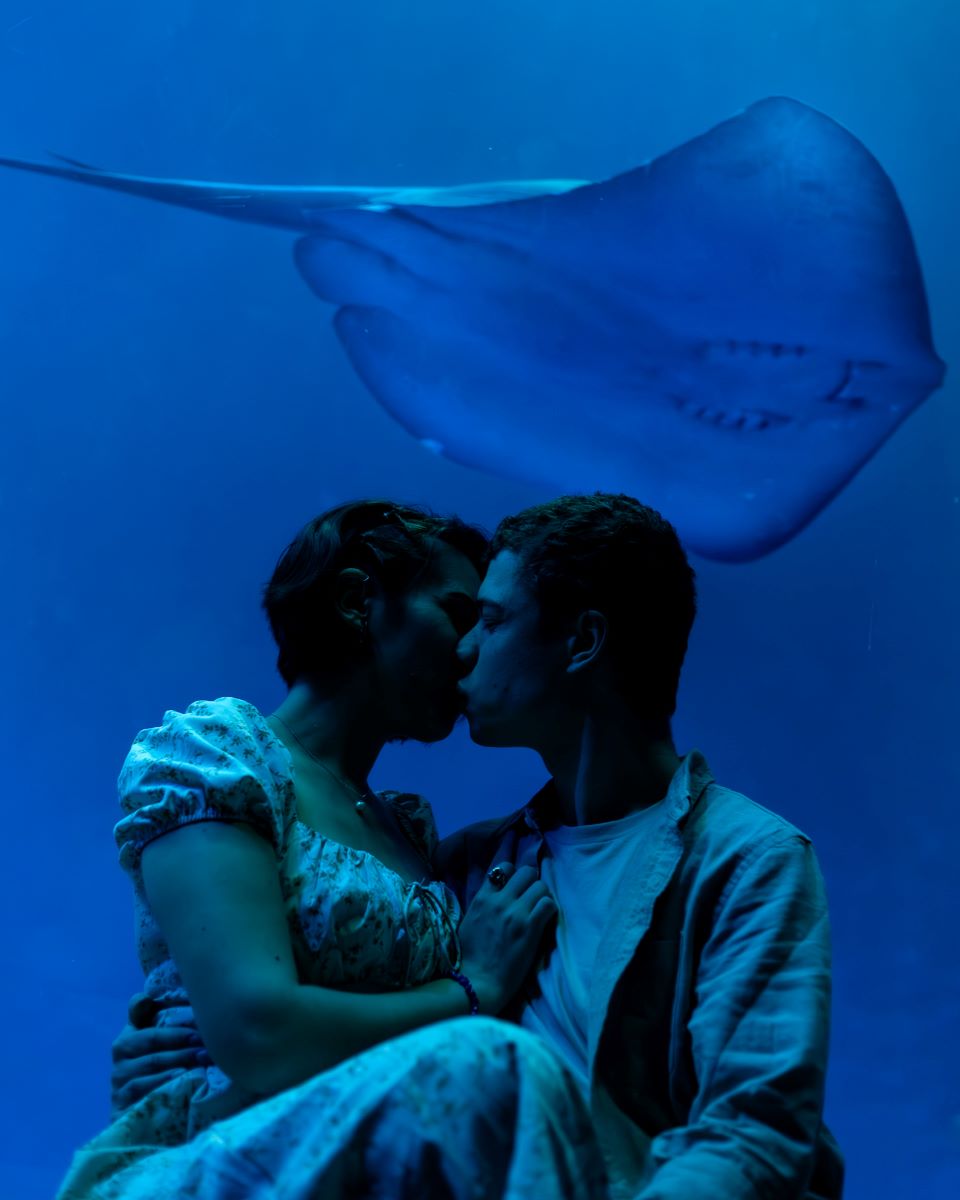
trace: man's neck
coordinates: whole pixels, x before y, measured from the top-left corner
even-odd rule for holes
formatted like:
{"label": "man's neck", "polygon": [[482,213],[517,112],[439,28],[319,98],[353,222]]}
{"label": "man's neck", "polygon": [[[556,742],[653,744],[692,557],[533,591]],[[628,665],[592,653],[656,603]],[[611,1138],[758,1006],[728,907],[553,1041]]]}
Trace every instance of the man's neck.
{"label": "man's neck", "polygon": [[668,726],[649,727],[619,714],[615,717],[586,717],[563,747],[558,747],[555,753],[543,756],[554,781],[561,823],[569,825],[587,825],[618,820],[640,809],[649,807],[663,799],[681,762],[676,752]]}

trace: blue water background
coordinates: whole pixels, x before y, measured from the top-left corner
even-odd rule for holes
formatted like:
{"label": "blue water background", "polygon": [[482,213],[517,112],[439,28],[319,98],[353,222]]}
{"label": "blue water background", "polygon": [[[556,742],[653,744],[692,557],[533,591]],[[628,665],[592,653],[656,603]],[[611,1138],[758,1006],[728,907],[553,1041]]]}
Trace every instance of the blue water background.
{"label": "blue water background", "polygon": [[[960,1196],[957,707],[960,519],[957,414],[960,100],[956,76],[960,8],[951,0],[592,0],[298,2],[3,0],[0,10],[0,151],[37,157],[47,148],[124,171],[252,181],[446,183],[526,176],[607,177],[670,148],[766,94],[787,94],[824,110],[862,137],[897,183],[926,273],[938,350],[955,372],[805,534],[755,565],[697,563],[703,609],[693,638],[675,730],[679,749],[703,748],[719,779],[791,818],[814,837],[829,887],[835,938],[835,1020],[827,1116],[849,1157],[849,1200]],[[543,498],[541,490],[495,480],[430,456],[380,409],[352,375],[330,329],[330,314],[294,273],[288,236],[30,177],[0,174],[0,652],[3,672],[4,896],[2,1195],[21,1200],[50,1197],[73,1149],[107,1120],[109,1047],[137,981],[129,888],[112,847],[116,771],[136,730],[194,699],[232,693],[270,707],[282,696],[257,594],[285,540],[312,514],[342,499],[384,493],[494,524],[500,515]],[[377,781],[429,793],[443,830],[518,806],[542,779],[540,763],[528,753],[479,751],[460,731],[443,746],[390,750]]]}

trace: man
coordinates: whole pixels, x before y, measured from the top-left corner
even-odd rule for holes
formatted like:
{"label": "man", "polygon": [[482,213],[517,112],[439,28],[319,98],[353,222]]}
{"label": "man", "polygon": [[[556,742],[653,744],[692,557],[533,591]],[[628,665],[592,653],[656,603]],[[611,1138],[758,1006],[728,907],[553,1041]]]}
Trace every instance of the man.
{"label": "man", "polygon": [[822,1117],[829,1018],[829,930],[822,881],[809,840],[789,823],[714,781],[700,753],[677,756],[669,727],[695,607],[694,576],[672,527],[656,513],[626,496],[568,496],[506,519],[497,529],[479,599],[480,621],[461,643],[464,697],[472,736],[482,745],[531,747],[541,754],[552,780],[528,805],[508,818],[484,821],[445,839],[436,866],[466,908],[494,863],[535,866],[559,905],[556,938],[505,1016],[547,1039],[580,1079],[608,1163],[612,1196],[647,1200],[832,1198],[842,1195],[842,1159]]}
{"label": "man", "polygon": [[537,866],[560,908],[556,943],[509,1016],[548,1039],[581,1079],[610,1168],[614,1194],[642,1200],[841,1196],[843,1165],[836,1143],[821,1121],[829,1021],[830,963],[828,916],[821,877],[809,839],[782,819],[714,781],[700,753],[677,757],[670,730],[679,676],[695,611],[694,576],[671,526],[652,510],[625,496],[561,497],[507,519],[496,529],[479,598],[480,621],[460,646],[469,673],[462,683],[472,738],[485,746],[526,746],[538,751],[553,778],[528,806],[505,820],[484,821],[448,838],[441,847],[440,871],[467,906],[492,862]]}

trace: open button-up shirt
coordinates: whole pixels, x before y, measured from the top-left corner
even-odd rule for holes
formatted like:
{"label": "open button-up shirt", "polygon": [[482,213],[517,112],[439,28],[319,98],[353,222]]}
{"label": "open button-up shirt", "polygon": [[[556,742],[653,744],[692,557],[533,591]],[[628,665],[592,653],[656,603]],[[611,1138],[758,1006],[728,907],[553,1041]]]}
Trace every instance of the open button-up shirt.
{"label": "open button-up shirt", "polygon": [[[823,883],[810,840],[790,823],[738,793],[716,784],[702,755],[693,750],[682,761],[653,820],[644,824],[618,900],[600,934],[586,1012],[588,1098],[618,1192],[643,1200],[836,1200],[842,1195],[843,1161],[822,1116],[829,1029],[830,983],[829,923]],[[507,819],[481,821],[442,842],[435,867],[466,909],[493,864],[505,861],[540,869],[546,849],[545,830],[557,825],[552,783]],[[508,1017],[522,1018],[523,991]]]}

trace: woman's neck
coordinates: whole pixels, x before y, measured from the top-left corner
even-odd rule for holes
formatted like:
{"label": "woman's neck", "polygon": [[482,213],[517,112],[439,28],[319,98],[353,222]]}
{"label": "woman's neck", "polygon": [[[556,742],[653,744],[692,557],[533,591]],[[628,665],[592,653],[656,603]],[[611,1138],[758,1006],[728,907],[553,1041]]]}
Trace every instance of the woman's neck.
{"label": "woman's neck", "polygon": [[364,689],[347,680],[338,685],[335,695],[303,680],[295,683],[284,700],[272,714],[307,754],[319,760],[340,777],[357,787],[364,788],[368,777],[385,743],[386,739],[378,721],[371,718],[370,698]]}

